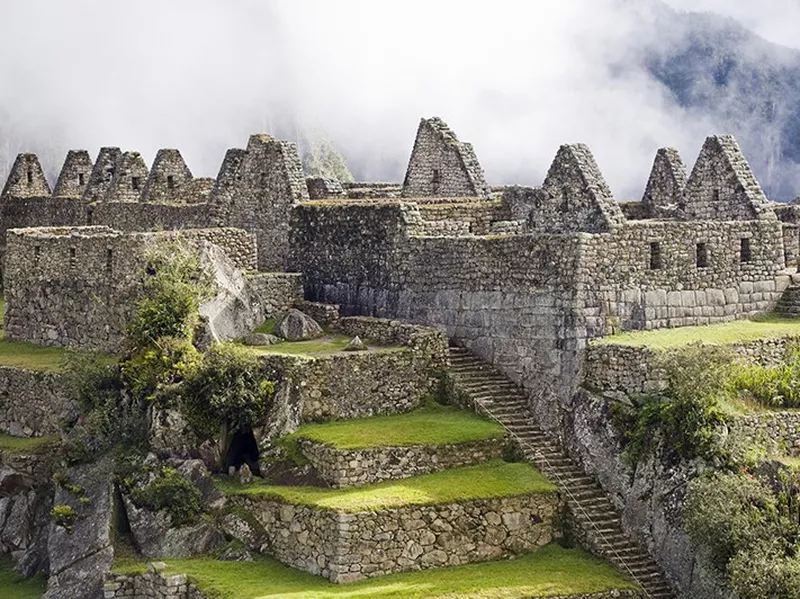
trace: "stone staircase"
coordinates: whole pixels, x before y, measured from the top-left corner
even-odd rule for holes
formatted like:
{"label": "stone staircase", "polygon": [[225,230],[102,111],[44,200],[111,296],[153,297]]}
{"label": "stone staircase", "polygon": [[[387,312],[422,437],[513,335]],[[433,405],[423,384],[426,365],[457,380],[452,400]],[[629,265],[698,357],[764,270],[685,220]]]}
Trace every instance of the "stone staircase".
{"label": "stone staircase", "polygon": [[639,545],[622,529],[620,516],[611,500],[594,478],[586,474],[574,460],[569,457],[557,442],[535,423],[529,413],[527,398],[515,384],[487,363],[482,361],[465,349],[450,348],[451,371],[457,388],[468,396],[476,408],[501,424],[519,442],[525,457],[558,485],[563,493],[579,538],[584,545],[606,558],[637,582],[643,589],[643,597],[654,599],[671,599],[675,597],[662,572],[645,548]]}
{"label": "stone staircase", "polygon": [[786,288],[776,306],[775,312],[787,316],[800,316],[800,284],[793,284]]}

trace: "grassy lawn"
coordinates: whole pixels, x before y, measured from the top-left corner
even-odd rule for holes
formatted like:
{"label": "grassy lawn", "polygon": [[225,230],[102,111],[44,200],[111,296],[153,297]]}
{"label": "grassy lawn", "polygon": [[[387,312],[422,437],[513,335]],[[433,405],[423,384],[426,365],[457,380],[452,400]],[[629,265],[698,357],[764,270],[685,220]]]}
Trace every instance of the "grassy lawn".
{"label": "grassy lawn", "polygon": [[462,502],[470,500],[553,492],[557,487],[529,464],[492,461],[481,465],[447,470],[442,472],[395,481],[389,481],[361,487],[337,489],[279,486],[257,482],[245,487],[229,479],[220,479],[220,487],[228,494],[278,500],[295,504],[300,504],[346,512],[373,511],[411,505],[429,505]]}
{"label": "grassy lawn", "polygon": [[3,599],[38,599],[43,595],[45,587],[45,581],[43,577],[38,575],[28,580],[23,581],[19,581],[10,559],[3,556],[0,560],[0,596]]}
{"label": "grassy lawn", "polygon": [[62,370],[63,362],[69,351],[63,348],[45,347],[26,342],[5,340],[0,331],[0,366],[8,366],[40,371],[48,371],[52,372]]}
{"label": "grassy lawn", "polygon": [[[352,341],[350,337],[339,335],[334,335],[306,341],[301,341],[291,342],[285,341],[275,345],[267,346],[248,346],[248,349],[259,354],[279,354],[313,356],[328,355],[340,352]],[[401,347],[391,347],[370,345],[368,341],[364,340],[370,350],[375,351],[395,351],[401,349]]]}
{"label": "grassy lawn", "polygon": [[20,437],[15,437],[4,434],[0,434],[0,452],[7,452],[13,454],[32,454],[42,452],[61,440],[58,436],[38,437],[34,438]]}
{"label": "grassy lawn", "polygon": [[473,413],[448,406],[433,405],[409,413],[390,416],[384,416],[317,424],[306,424],[300,427],[297,432],[284,438],[289,441],[298,438],[310,439],[341,449],[357,449],[373,447],[403,447],[417,445],[437,445],[454,444],[503,437],[503,428],[497,424],[479,417]]}
{"label": "grassy lawn", "polygon": [[759,318],[709,325],[647,331],[634,331],[622,333],[593,341],[595,345],[614,344],[636,346],[647,346],[656,349],[667,349],[700,342],[719,344],[729,344],[759,340],[789,337],[800,337],[800,318],[787,318],[775,315],[767,315]]}
{"label": "grassy lawn", "polygon": [[[552,544],[538,551],[510,560],[391,575],[351,584],[337,585],[315,576],[290,568],[266,557],[255,562],[222,562],[209,559],[165,560],[170,574],[185,573],[205,592],[228,599],[452,599],[458,598],[481,599],[521,599],[597,593],[617,589],[632,589],[636,588],[611,566],[579,549],[568,549]],[[122,562],[114,570],[123,573],[141,572],[143,567],[131,562]]]}
{"label": "grassy lawn", "polygon": [[780,456],[773,458],[777,461],[796,471],[800,471],[800,458],[796,457],[786,456]]}

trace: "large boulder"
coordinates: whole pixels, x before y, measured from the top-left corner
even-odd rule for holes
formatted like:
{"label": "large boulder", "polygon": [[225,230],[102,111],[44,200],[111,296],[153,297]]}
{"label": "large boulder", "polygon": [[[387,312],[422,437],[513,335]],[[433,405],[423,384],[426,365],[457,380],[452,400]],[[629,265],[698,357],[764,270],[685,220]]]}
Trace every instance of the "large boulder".
{"label": "large boulder", "polygon": [[275,333],[280,337],[289,341],[299,341],[313,339],[323,336],[324,332],[320,325],[311,317],[296,309],[292,309],[287,312],[275,326]]}
{"label": "large boulder", "polygon": [[[77,517],[68,528],[54,521],[50,523],[48,543],[48,554],[50,569],[47,591],[42,599],[93,599],[100,596],[105,574],[110,570],[114,555],[111,532],[113,519],[113,476],[110,462],[104,461],[95,464],[80,466],[70,469],[66,475],[73,490],[68,490],[60,486],[55,492],[54,506],[70,506]],[[82,490],[79,498],[74,491],[75,486]]]}
{"label": "large boulder", "polygon": [[123,497],[124,503],[133,538],[141,554],[148,558],[182,558],[207,553],[224,543],[224,537],[212,524],[204,520],[193,524],[177,528],[173,526],[169,514],[163,510],[155,512],[138,507],[127,497]]}

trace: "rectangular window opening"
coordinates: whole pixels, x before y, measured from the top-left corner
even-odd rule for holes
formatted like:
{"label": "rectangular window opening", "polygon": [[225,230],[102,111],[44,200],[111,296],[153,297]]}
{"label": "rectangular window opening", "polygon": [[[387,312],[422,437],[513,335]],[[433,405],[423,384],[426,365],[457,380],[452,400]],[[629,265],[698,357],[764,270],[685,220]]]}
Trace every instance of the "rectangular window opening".
{"label": "rectangular window opening", "polygon": [[34,246],[34,266],[38,266],[40,260],[41,252],[41,247],[37,245],[38,246]]}
{"label": "rectangular window opening", "polygon": [[85,183],[85,174],[83,173],[79,173],[78,176],[78,184],[79,186],[83,186]]}
{"label": "rectangular window opening", "polygon": [[74,248],[70,248],[69,253],[70,268],[74,268],[75,267],[77,262],[76,253],[76,249]]}
{"label": "rectangular window opening", "polygon": [[106,269],[108,274],[111,274],[113,269],[113,250],[111,249],[107,249],[106,252]]}
{"label": "rectangular window opening", "polygon": [[659,242],[651,242],[650,245],[650,270],[657,270],[663,268],[661,253],[661,248]]}
{"label": "rectangular window opening", "polygon": [[714,202],[719,202],[720,198],[720,190],[715,188],[712,192],[712,198]]}
{"label": "rectangular window opening", "polygon": [[139,191],[140,189],[141,180],[139,176],[135,177],[132,177],[131,180],[132,189],[135,191]]}
{"label": "rectangular window opening", "polygon": [[27,182],[28,184],[32,184],[33,182],[33,173],[32,169],[29,168],[27,171]]}
{"label": "rectangular window opening", "polygon": [[741,238],[740,243],[740,262],[745,263],[751,262],[752,258],[751,245],[749,238]]}
{"label": "rectangular window opening", "polygon": [[706,243],[698,243],[696,247],[696,266],[699,268],[705,268],[709,266],[708,259],[708,249]]}
{"label": "rectangular window opening", "polygon": [[167,178],[167,185],[169,189],[174,189],[175,187],[175,177],[172,175],[168,175]]}

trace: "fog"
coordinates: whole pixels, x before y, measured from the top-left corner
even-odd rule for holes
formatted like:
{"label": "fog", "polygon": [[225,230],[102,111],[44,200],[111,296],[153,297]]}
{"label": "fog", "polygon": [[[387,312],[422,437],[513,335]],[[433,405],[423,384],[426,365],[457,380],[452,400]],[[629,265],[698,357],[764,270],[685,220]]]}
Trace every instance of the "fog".
{"label": "fog", "polygon": [[[23,2],[0,1],[0,178],[17,151],[37,151],[52,178],[68,148],[86,148],[94,155],[103,144],[141,151],[149,164],[159,147],[179,147],[195,175],[215,176],[226,148],[243,146],[251,132],[278,132],[291,138],[297,129],[325,132],[345,155],[359,180],[401,180],[420,116],[442,116],[463,140],[472,142],[491,183],[540,183],[560,143],[589,143],[618,200],[639,198],[658,146],[677,145],[691,166],[706,135],[717,132],[715,124],[683,112],[660,87],[634,69],[618,68],[639,33],[631,6],[646,0],[432,1],[377,2],[364,0],[220,1],[214,0],[141,0],[127,4],[98,0],[27,0]],[[760,23],[777,39],[783,34],[779,18],[774,24]],[[719,10],[726,2],[707,0],[700,3]],[[675,7],[684,8],[688,1],[670,0]]]}

